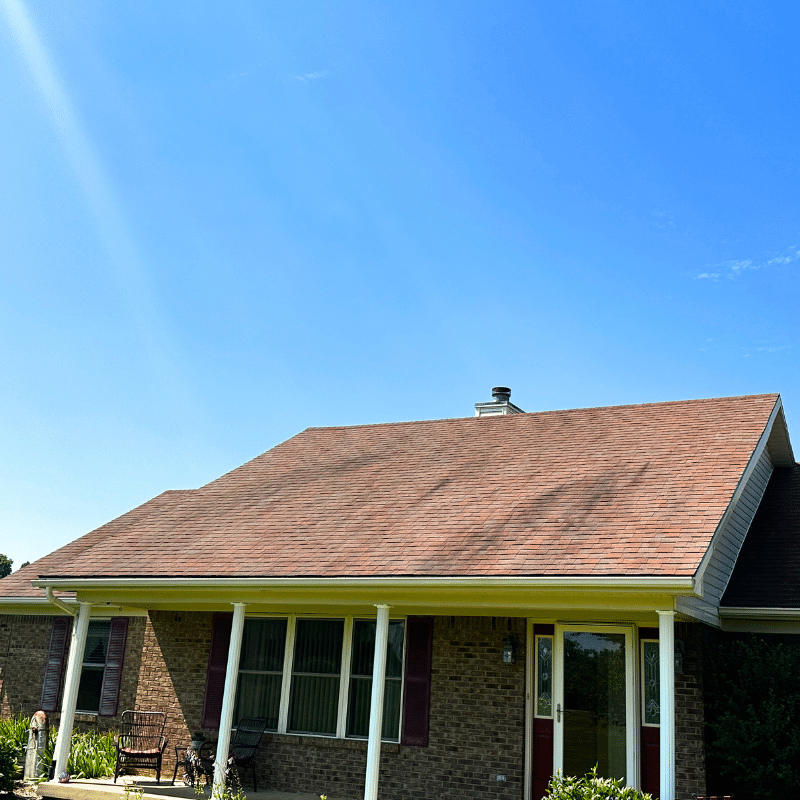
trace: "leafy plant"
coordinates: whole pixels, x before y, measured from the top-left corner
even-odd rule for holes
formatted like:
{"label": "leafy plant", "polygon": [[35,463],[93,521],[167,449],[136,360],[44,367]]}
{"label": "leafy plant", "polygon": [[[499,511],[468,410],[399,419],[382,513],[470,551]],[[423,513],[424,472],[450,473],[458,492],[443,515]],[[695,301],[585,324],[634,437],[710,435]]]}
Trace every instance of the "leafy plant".
{"label": "leafy plant", "polygon": [[14,790],[14,784],[18,770],[16,757],[16,753],[4,744],[0,744],[0,794],[11,794]]}
{"label": "leafy plant", "polygon": [[559,771],[551,778],[545,800],[652,800],[651,795],[642,792],[632,787],[625,786],[623,779],[602,778],[597,775],[597,765],[583,777],[565,776]]}
{"label": "leafy plant", "polygon": [[[72,738],[67,770],[71,775],[77,778],[96,778],[109,776],[114,774],[116,763],[116,753],[115,734],[111,732],[102,734],[91,731],[86,733],[74,732]],[[42,756],[43,770],[47,774],[52,763],[54,752],[57,731],[54,727],[51,731],[50,741]]]}
{"label": "leafy plant", "polygon": [[774,798],[796,796],[800,780],[800,689],[796,680],[800,670],[800,648],[782,643],[775,643],[756,635],[741,635],[734,639],[719,639],[710,655],[711,674],[705,680],[707,736],[706,740],[709,790],[736,794],[737,800],[770,800]]}
{"label": "leafy plant", "polygon": [[28,734],[30,719],[26,716],[22,714],[15,717],[0,719],[0,747],[10,749],[16,754],[21,754],[27,746]]}

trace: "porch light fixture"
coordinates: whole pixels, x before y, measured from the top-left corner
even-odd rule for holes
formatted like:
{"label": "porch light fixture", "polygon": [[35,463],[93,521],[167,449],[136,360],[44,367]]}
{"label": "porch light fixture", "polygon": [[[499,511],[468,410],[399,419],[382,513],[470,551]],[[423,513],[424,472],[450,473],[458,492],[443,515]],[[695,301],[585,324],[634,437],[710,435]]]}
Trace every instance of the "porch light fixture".
{"label": "porch light fixture", "polygon": [[502,658],[502,663],[507,664],[512,664],[516,662],[517,635],[510,633],[503,639]]}

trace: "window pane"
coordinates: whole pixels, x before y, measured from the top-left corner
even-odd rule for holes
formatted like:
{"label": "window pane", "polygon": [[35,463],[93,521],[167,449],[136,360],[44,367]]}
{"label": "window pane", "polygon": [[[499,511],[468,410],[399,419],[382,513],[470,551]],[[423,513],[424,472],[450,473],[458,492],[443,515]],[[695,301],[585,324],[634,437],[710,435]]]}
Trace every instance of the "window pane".
{"label": "window pane", "polygon": [[[377,623],[371,620],[355,620],[353,630],[353,640],[346,735],[354,737],[368,737],[376,629]],[[404,623],[401,619],[389,622],[382,734],[383,738],[396,741],[399,736],[399,727],[404,635]]]}
{"label": "window pane", "polygon": [[287,623],[286,619],[247,619],[244,626],[239,669],[272,672],[282,672],[283,666]]}
{"label": "window pane", "polygon": [[344,624],[344,620],[319,620],[297,619],[293,673],[332,674],[340,674]]}
{"label": "window pane", "polygon": [[643,701],[644,723],[650,725],[660,725],[660,691],[659,668],[659,643],[655,641],[643,641],[643,667],[644,671],[643,690]]}
{"label": "window pane", "polygon": [[99,709],[101,689],[104,670],[104,666],[84,666],[81,675],[76,705],[77,712],[93,713],[97,713]]}
{"label": "window pane", "polygon": [[[367,738],[369,731],[369,720],[371,700],[372,679],[363,677],[351,678],[346,736],[357,738]],[[399,740],[400,706],[402,683],[400,679],[387,679],[384,692],[382,738],[386,740],[395,741]]]}
{"label": "window pane", "polygon": [[536,715],[542,717],[552,717],[552,655],[553,641],[551,637],[537,637],[536,666]]}
{"label": "window pane", "polygon": [[299,619],[296,624],[295,645],[289,716],[289,732],[335,735],[337,726],[339,690],[344,627],[344,620],[317,620]]}
{"label": "window pane", "polygon": [[339,688],[339,677],[296,675],[293,678],[290,704],[289,725],[290,732],[301,733],[311,733],[336,735]]}
{"label": "window pane", "polygon": [[104,666],[106,662],[106,658],[108,643],[110,632],[110,621],[90,621],[89,623],[83,661],[84,664],[95,664]]}
{"label": "window pane", "polygon": [[256,673],[240,673],[237,691],[237,697],[234,715],[234,724],[238,724],[239,719],[253,717],[267,719],[267,730],[276,731],[278,726],[278,719],[282,678],[281,674]]}

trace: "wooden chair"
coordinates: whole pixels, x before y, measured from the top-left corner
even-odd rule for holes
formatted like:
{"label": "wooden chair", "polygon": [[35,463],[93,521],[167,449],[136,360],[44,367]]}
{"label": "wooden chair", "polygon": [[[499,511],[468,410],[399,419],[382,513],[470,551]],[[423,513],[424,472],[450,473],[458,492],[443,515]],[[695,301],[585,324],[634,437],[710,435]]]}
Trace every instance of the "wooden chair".
{"label": "wooden chair", "polygon": [[253,788],[255,793],[257,790],[255,760],[255,756],[266,728],[267,720],[263,718],[247,718],[239,720],[235,734],[230,744],[229,759],[229,766],[235,766],[239,771],[248,767],[252,768]]}
{"label": "wooden chair", "polygon": [[160,783],[162,758],[168,742],[167,738],[163,735],[167,716],[161,712],[127,711],[123,712],[121,722],[121,732],[116,741],[117,753],[114,783],[124,767],[147,768],[156,770],[157,783]]}

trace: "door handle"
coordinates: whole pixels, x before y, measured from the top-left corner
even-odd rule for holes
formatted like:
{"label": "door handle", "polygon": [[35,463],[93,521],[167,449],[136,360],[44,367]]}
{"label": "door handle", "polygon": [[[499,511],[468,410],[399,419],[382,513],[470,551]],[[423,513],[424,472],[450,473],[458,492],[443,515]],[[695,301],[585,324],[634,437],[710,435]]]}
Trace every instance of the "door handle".
{"label": "door handle", "polygon": [[[561,719],[562,709],[560,703],[559,703],[556,710],[557,712],[557,722],[561,723]],[[566,713],[566,710],[563,710],[563,713]]]}

